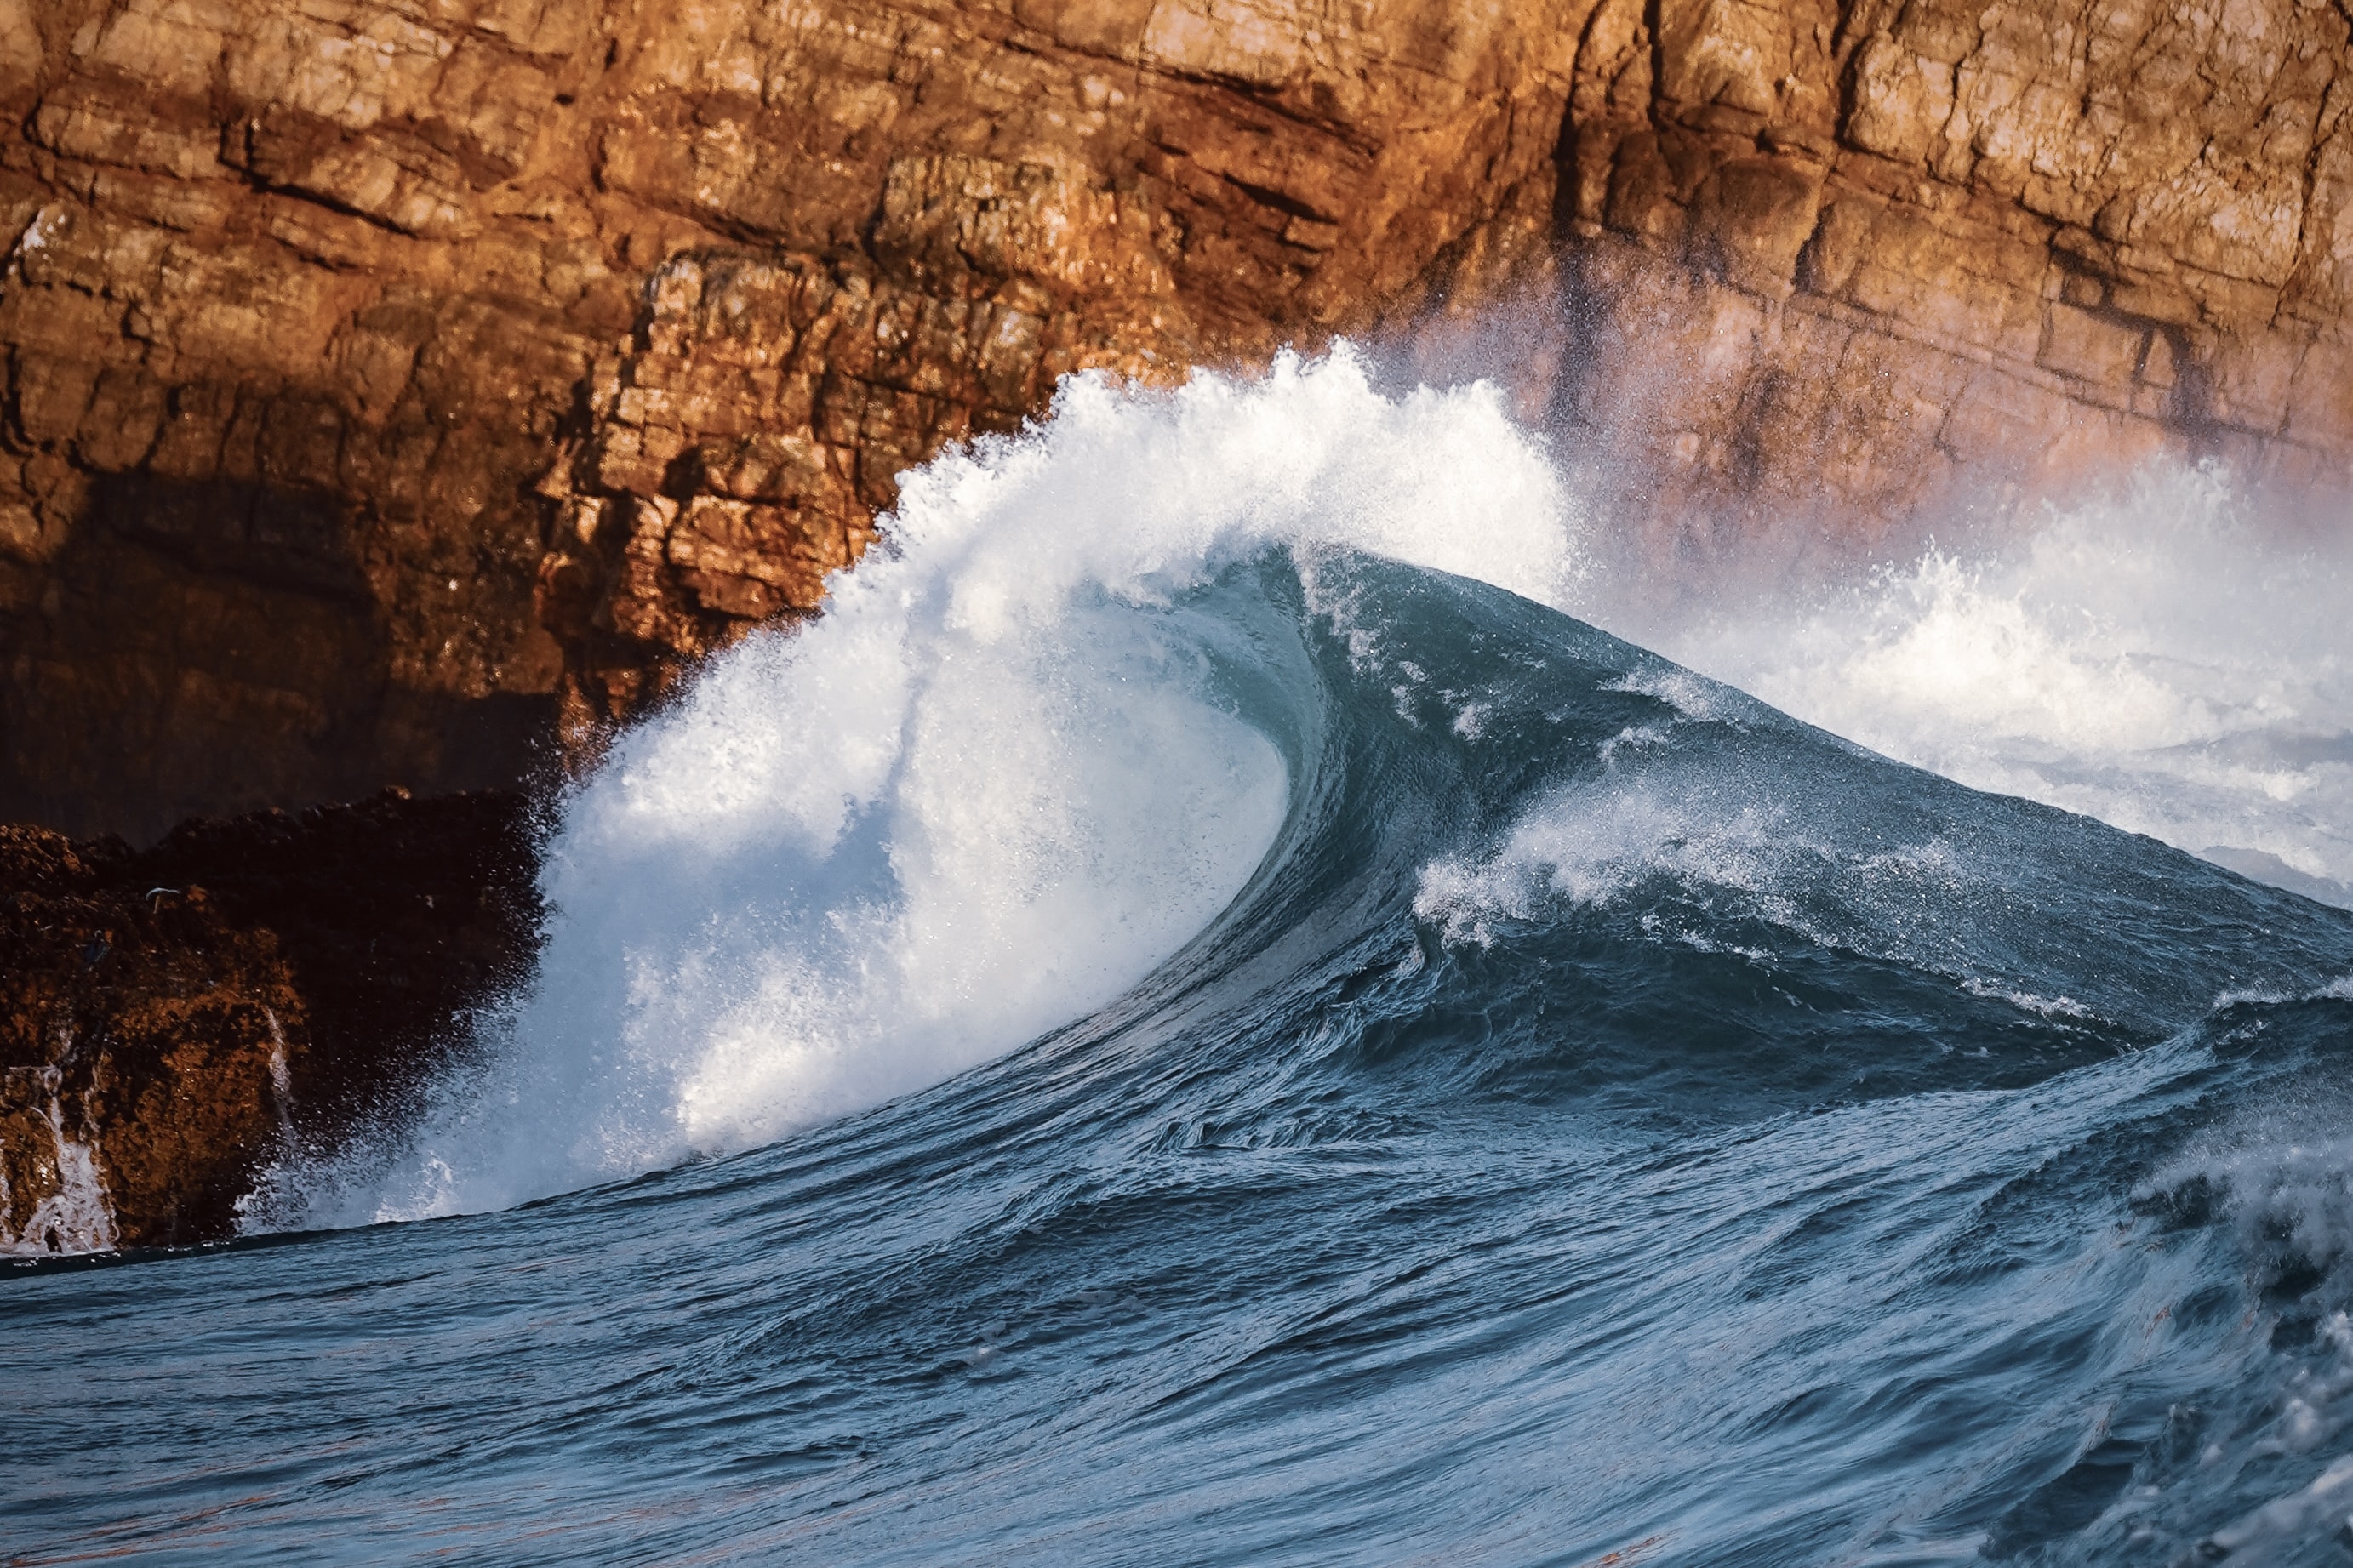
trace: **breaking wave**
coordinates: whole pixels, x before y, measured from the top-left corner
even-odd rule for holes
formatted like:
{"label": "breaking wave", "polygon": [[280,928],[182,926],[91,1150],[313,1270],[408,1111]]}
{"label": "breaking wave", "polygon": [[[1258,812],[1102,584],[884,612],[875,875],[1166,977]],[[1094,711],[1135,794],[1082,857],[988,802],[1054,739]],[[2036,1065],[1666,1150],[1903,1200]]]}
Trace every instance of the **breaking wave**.
{"label": "breaking wave", "polygon": [[1286,761],[1311,739],[1265,640],[1290,632],[1220,612],[1213,584],[1268,552],[1364,551],[1553,599],[1574,565],[1566,503],[1551,470],[1484,389],[1386,400],[1347,356],[1316,364],[1286,359],[1256,388],[1205,377],[1166,399],[1135,400],[1092,380],[1071,384],[1043,432],[946,458],[907,481],[883,558],[838,580],[829,614],[799,636],[763,636],[716,664],[675,709],[638,729],[567,803],[543,882],[554,916],[533,993],[487,1027],[489,1062],[449,1088],[391,1185],[370,1194],[364,1169],[317,1184],[347,1205],[312,1217],[405,1218],[488,1207],[756,1144],[944,1079],[1113,1002],[1210,924],[1261,865],[1286,812]]}

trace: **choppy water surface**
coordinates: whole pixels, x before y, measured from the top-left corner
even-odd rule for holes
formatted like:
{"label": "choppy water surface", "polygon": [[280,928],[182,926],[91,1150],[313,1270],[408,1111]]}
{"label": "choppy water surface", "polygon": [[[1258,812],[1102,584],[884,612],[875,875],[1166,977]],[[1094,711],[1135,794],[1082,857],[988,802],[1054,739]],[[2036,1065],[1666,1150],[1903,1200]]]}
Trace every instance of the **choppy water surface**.
{"label": "choppy water surface", "polygon": [[[1577,503],[1482,391],[1382,399],[1347,360],[1141,402],[1080,385],[1041,435],[936,466],[908,487],[897,558],[860,568],[820,626],[728,658],[571,800],[545,875],[557,914],[538,989],[485,1024],[474,1068],[365,1148],[279,1173],[251,1240],[197,1255],[48,1263],[0,1278],[10,1421],[0,1542],[35,1562],[93,1557],[956,1563],[2338,1563],[2353,1556],[2353,915],[2095,820],[1894,763],[1604,632]],[[1822,718],[1873,691],[1881,746],[1935,732],[1887,617],[1840,636],[1816,604],[1811,645],[1776,643],[1765,615],[1685,632],[1677,650]],[[2216,747],[2330,767],[2347,709],[2335,632],[2312,620],[2268,707],[2214,702]],[[2215,767],[2177,816],[2314,879],[2341,875],[2327,775],[2295,799]],[[1948,721],[1951,757],[2078,779],[2103,742],[2008,710]],[[2195,761],[2158,719],[2107,743],[2110,772],[2152,802]],[[2062,591],[2029,560],[1968,566],[1978,592],[2040,614]],[[2191,661],[2202,684],[2263,662],[2215,633]]]}

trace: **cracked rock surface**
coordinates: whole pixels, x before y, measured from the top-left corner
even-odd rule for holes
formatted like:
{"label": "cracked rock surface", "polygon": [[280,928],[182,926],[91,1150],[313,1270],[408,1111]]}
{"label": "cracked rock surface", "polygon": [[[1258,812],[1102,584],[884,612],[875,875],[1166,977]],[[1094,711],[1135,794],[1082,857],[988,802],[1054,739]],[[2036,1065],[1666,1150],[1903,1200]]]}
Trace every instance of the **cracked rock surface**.
{"label": "cracked rock surface", "polygon": [[1517,312],[1501,371],[1529,416],[1618,458],[1626,527],[1672,518],[1739,527],[1797,513],[1862,535],[1973,486],[2039,484],[2158,449],[2218,456],[2286,484],[2342,479],[2353,444],[2353,87],[2344,6],[2299,1],[1409,0],[1377,6],[1271,0],[0,0],[0,817],[146,837],[191,812],[517,779],[556,735],[586,736],[658,697],[688,662],[765,617],[810,614],[828,572],[857,559],[910,463],[1040,411],[1058,375],[1092,367],[1150,384],[1351,331],[1440,360],[1493,309]]}

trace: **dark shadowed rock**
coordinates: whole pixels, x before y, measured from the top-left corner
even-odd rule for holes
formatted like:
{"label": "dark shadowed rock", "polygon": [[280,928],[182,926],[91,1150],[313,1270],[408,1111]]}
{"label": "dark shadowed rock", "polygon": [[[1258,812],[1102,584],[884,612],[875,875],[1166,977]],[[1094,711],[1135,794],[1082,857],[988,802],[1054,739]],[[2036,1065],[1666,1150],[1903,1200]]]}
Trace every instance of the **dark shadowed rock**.
{"label": "dark shadowed rock", "polygon": [[327,1150],[354,1128],[398,1117],[428,1076],[463,1045],[465,1014],[527,974],[538,923],[533,820],[522,796],[482,793],[415,801],[390,791],[355,805],[185,823],[152,849],[134,854],[117,839],[75,844],[37,827],[0,829],[0,1247],[21,1252],[200,1242],[229,1235],[259,1173],[289,1152]]}

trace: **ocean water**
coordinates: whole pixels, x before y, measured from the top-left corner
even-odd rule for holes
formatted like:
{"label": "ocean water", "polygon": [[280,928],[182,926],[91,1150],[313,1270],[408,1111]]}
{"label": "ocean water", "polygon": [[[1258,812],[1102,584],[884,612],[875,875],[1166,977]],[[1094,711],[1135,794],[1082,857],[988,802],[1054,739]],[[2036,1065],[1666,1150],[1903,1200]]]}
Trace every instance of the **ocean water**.
{"label": "ocean water", "polygon": [[543,874],[554,917],[535,984],[482,1017],[470,1062],[396,1125],[275,1172],[239,1243],[171,1255],[47,1260],[0,1272],[0,1363],[13,1413],[0,1460],[0,1550],[16,1560],[1583,1564],[2344,1563],[2353,1543],[2353,924],[2347,775],[2353,738],[2340,558],[2271,526],[2219,470],[2151,469],[2083,504],[1794,591],[1687,600],[1653,593],[1605,547],[1610,523],[1485,387],[1387,395],[1347,355],[1145,397],[1076,382],[1038,431],[943,459],[909,480],[889,555],[842,579],[825,621],[724,658],[566,798]]}

